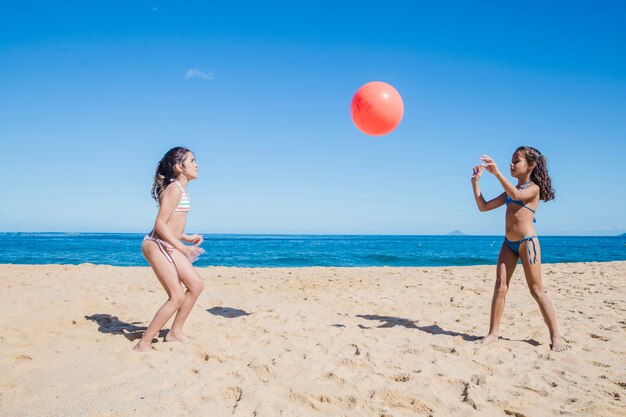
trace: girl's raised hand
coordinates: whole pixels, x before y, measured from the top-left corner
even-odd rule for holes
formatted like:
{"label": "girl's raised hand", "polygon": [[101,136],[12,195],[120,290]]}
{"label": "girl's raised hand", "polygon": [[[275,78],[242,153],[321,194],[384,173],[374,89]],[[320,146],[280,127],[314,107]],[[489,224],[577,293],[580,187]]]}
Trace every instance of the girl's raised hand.
{"label": "girl's raised hand", "polygon": [[473,168],[473,174],[471,178],[471,180],[473,183],[478,182],[482,174],[483,170],[483,165],[475,165]]}
{"label": "girl's raised hand", "polygon": [[488,172],[492,174],[496,174],[498,171],[497,165],[493,159],[487,155],[483,155],[480,159],[485,163],[482,165]]}

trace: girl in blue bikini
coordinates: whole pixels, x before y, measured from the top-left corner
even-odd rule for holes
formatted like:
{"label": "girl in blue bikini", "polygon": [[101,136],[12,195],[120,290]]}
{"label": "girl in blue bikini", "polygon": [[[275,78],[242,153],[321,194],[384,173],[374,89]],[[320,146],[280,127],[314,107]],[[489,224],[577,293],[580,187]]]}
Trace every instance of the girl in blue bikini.
{"label": "girl in blue bikini", "polygon": [[[519,259],[523,266],[527,284],[533,297],[537,302],[550,333],[552,351],[562,351],[567,347],[557,328],[555,312],[552,303],[544,291],[541,274],[541,254],[539,242],[534,230],[535,213],[540,200],[547,201],[554,199],[555,192],[551,187],[551,180],[548,174],[546,159],[537,149],[523,145],[514,152],[510,166],[511,175],[517,180],[517,185],[512,185],[499,170],[495,162],[488,156],[484,155],[480,158],[484,163],[473,166],[473,175],[471,179],[475,199],[480,212],[487,211],[506,205],[505,230],[505,238],[501,248],[497,264],[495,289],[492,299],[489,334],[482,339],[482,344],[488,344],[497,340],[507,292],[511,278]],[[495,176],[504,189],[504,193],[489,201],[485,201],[478,183],[484,169]]]}
{"label": "girl in blue bikini", "polygon": [[[151,266],[155,274],[167,293],[168,299],[159,309],[141,339],[133,349],[140,351],[150,350],[152,340],[171,317],[175,315],[171,328],[165,337],[166,342],[178,341],[185,342],[189,339],[182,333],[183,326],[204,286],[203,281],[191,264],[205,251],[200,248],[204,238],[198,234],[188,235],[184,233],[187,216],[191,206],[187,188],[188,183],[198,177],[198,166],[193,153],[186,148],[177,147],[168,151],[158,164],[152,189],[152,195],[158,204],[159,209],[153,230],[145,236],[142,245],[142,253]],[[181,282],[186,288],[185,292],[182,287]]]}

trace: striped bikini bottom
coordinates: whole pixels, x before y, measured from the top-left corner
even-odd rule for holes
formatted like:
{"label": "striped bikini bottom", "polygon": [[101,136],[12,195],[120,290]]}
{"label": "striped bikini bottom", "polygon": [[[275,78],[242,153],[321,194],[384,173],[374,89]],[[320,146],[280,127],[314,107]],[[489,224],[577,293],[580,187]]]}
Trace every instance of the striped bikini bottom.
{"label": "striped bikini bottom", "polygon": [[154,230],[146,235],[143,240],[147,240],[156,242],[161,251],[170,263],[173,263],[173,258],[172,260],[171,254],[175,249],[171,244],[161,239],[154,238]]}

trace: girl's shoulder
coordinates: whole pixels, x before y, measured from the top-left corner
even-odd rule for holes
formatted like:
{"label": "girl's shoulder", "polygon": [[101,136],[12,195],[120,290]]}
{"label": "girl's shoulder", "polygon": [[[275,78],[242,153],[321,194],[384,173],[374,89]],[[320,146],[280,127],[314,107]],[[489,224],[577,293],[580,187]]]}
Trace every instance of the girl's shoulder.
{"label": "girl's shoulder", "polygon": [[174,181],[166,186],[162,193],[160,197],[159,205],[160,207],[174,205],[181,199],[182,192],[177,186]]}
{"label": "girl's shoulder", "polygon": [[163,193],[164,196],[175,196],[173,197],[179,196],[183,192],[179,184],[174,181],[171,182],[171,183],[167,185]]}
{"label": "girl's shoulder", "polygon": [[533,198],[537,198],[540,197],[541,190],[539,186],[533,182],[532,182],[525,188],[532,191],[531,192],[533,193]]}

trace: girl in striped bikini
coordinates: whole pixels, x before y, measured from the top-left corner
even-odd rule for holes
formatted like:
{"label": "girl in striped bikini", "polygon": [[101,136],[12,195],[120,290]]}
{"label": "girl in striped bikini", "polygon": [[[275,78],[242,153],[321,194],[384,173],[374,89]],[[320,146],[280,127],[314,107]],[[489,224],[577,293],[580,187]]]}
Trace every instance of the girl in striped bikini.
{"label": "girl in striped bikini", "polygon": [[[551,187],[551,180],[548,174],[546,159],[537,149],[523,145],[514,152],[510,166],[511,175],[517,180],[517,186],[509,182],[499,170],[493,159],[485,155],[480,158],[484,163],[473,167],[472,185],[476,202],[480,211],[488,211],[506,205],[505,228],[505,238],[501,248],[497,264],[496,281],[492,301],[489,334],[482,339],[482,344],[490,344],[498,339],[499,327],[504,308],[506,295],[512,275],[520,259],[522,263],[527,284],[532,295],[538,304],[541,312],[550,332],[552,351],[561,351],[567,347],[558,330],[553,306],[542,285],[540,248],[534,227],[536,210],[540,200],[547,201],[554,199],[554,191]],[[478,185],[483,169],[494,175],[504,189],[504,193],[489,201],[485,200]]]}
{"label": "girl in striped bikini", "polygon": [[[152,195],[159,205],[159,209],[154,228],[144,239],[141,251],[168,295],[168,300],[159,308],[140,341],[133,348],[139,351],[146,351],[151,349],[152,340],[175,313],[175,318],[169,331],[165,337],[165,342],[178,341],[185,342],[189,339],[182,333],[183,326],[204,286],[203,282],[192,264],[204,250],[200,248],[204,238],[199,234],[187,235],[184,231],[187,215],[190,209],[190,200],[186,190],[188,183],[198,177],[198,166],[193,153],[186,148],[176,147],[167,152],[158,164],[152,189]],[[181,286],[181,282],[187,287],[185,292]]]}

